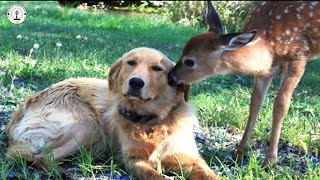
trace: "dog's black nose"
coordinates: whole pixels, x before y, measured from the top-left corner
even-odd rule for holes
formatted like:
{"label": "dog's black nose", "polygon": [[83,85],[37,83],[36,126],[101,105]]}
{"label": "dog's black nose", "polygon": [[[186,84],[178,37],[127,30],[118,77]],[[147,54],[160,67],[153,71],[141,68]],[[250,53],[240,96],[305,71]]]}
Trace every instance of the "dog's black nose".
{"label": "dog's black nose", "polygon": [[144,82],[142,79],[134,77],[135,78],[131,78],[129,81],[129,86],[133,89],[137,90],[143,88],[145,83]]}
{"label": "dog's black nose", "polygon": [[169,73],[168,78],[168,84],[171,86],[175,86],[176,84],[176,79],[173,75],[172,77],[172,73]]}

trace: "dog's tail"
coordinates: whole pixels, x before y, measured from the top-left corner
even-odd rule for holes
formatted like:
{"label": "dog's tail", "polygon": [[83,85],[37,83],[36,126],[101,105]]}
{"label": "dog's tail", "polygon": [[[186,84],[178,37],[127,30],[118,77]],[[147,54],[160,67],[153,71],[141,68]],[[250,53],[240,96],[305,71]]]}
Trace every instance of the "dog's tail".
{"label": "dog's tail", "polygon": [[[30,165],[34,167],[34,168],[48,170],[48,166],[49,167],[46,161],[42,161],[44,160],[42,158],[38,158],[35,156],[39,156],[41,153],[39,150],[30,144],[26,143],[17,143],[9,146],[6,156],[11,159],[15,159],[15,160],[20,158],[22,159],[26,159],[28,163],[32,163],[28,165]],[[58,165],[57,164],[57,169],[60,174],[62,179],[74,179],[72,175],[69,171]]]}
{"label": "dog's tail", "polygon": [[30,162],[33,162],[35,160],[34,157],[34,156],[38,154],[39,152],[35,147],[30,144],[26,143],[18,143],[16,144],[12,144],[8,149],[6,154],[8,158],[12,159],[16,159],[21,158],[25,159]]}

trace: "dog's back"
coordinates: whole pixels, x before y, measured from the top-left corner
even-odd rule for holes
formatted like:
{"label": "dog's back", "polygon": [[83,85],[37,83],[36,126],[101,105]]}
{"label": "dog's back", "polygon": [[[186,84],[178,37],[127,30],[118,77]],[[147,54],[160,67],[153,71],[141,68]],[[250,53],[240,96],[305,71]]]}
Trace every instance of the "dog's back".
{"label": "dog's back", "polygon": [[[32,96],[28,97],[23,105],[13,115],[8,125],[8,134],[10,145],[11,145],[8,151],[8,155],[14,157],[17,153],[32,161],[33,156],[51,148],[57,148],[71,141],[75,142],[80,139],[86,138],[86,140],[81,142],[91,143],[95,144],[96,138],[91,137],[91,132],[95,132],[100,137],[103,133],[101,127],[100,116],[101,112],[106,110],[108,101],[107,99],[107,81],[88,78],[81,78],[77,79],[70,79],[57,83],[46,89]],[[67,153],[55,153],[57,159],[63,158]],[[102,93],[106,95],[97,97],[97,95]]]}

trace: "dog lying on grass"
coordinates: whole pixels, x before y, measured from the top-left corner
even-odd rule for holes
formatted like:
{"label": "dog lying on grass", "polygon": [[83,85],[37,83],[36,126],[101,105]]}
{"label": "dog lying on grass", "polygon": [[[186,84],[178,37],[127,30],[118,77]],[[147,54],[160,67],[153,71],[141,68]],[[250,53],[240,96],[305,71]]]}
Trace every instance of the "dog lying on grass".
{"label": "dog lying on grass", "polygon": [[[187,91],[189,87],[174,87],[168,86],[168,74],[175,64],[159,51],[148,48],[136,48],[125,54],[113,65],[109,73],[108,81],[90,78],[69,79],[55,84],[40,92],[27,98],[22,106],[13,115],[7,129],[10,145],[7,155],[12,158],[20,156],[31,162],[37,167],[48,169],[48,164],[53,163],[79,151],[79,145],[100,152],[104,151],[113,152],[123,160],[126,166],[133,169],[136,176],[140,179],[165,179],[155,170],[160,161],[161,167],[165,172],[176,171],[180,172],[181,168],[189,174],[188,179],[218,179],[214,173],[199,155],[192,132],[193,126],[198,122],[192,107],[185,100],[188,94],[181,91],[181,89]],[[53,157],[49,163],[44,157],[44,153],[52,151]],[[61,172],[70,176],[66,170],[59,168]]]}

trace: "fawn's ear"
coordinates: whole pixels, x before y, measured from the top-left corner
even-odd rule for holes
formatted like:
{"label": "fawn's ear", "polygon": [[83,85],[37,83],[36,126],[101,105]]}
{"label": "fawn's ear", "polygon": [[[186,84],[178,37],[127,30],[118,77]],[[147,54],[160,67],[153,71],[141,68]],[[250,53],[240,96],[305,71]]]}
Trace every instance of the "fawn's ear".
{"label": "fawn's ear", "polygon": [[207,1],[206,16],[206,22],[208,26],[208,31],[215,32],[219,34],[223,34],[223,28],[218,14],[209,0]]}
{"label": "fawn's ear", "polygon": [[[257,29],[252,31],[238,34],[233,37],[228,41],[228,45],[224,48],[223,49],[223,50],[228,51],[232,51],[237,49],[243,46],[244,46],[253,40],[256,34]],[[226,36],[228,35],[223,35]]]}
{"label": "fawn's ear", "polygon": [[118,88],[118,81],[117,79],[122,66],[122,60],[119,60],[117,63],[112,66],[109,72],[108,78],[109,90],[113,92],[116,92]]}

